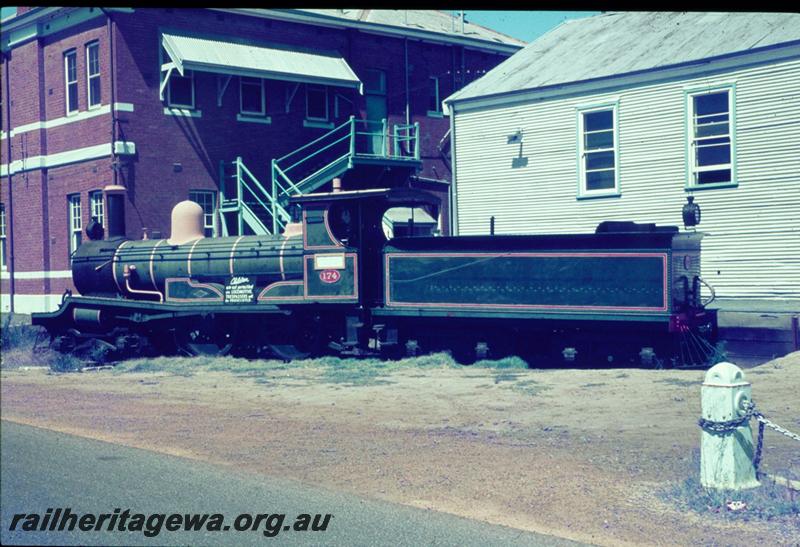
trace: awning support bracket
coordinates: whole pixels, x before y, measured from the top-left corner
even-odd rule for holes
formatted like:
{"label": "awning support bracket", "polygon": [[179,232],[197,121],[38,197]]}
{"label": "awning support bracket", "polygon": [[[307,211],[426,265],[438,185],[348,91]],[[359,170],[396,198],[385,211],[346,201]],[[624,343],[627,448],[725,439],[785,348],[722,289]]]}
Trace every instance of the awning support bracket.
{"label": "awning support bracket", "polygon": [[299,88],[300,83],[296,83],[291,90],[291,92],[287,86],[287,96],[285,106],[285,112],[288,113],[290,112],[290,106]]}
{"label": "awning support bracket", "polygon": [[164,92],[168,84],[171,75],[173,71],[176,67],[174,63],[167,63],[162,66],[160,74],[161,74],[161,80],[159,94],[161,102],[165,100]]}
{"label": "awning support bracket", "polygon": [[222,99],[232,78],[232,75],[218,75],[217,80],[217,106],[220,107],[222,106]]}

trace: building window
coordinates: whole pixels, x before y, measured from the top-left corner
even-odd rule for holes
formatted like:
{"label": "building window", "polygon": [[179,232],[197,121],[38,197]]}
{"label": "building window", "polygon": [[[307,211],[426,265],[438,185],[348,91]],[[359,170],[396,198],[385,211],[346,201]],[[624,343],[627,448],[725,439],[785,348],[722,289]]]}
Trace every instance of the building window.
{"label": "building window", "polygon": [[695,187],[733,183],[733,130],[731,121],[732,103],[732,94],[730,89],[716,90],[689,94],[688,99],[689,125],[689,187]]}
{"label": "building window", "polygon": [[81,201],[80,194],[68,195],[69,231],[69,246],[70,256],[77,250],[81,243],[82,239],[82,228],[81,205]]}
{"label": "building window", "polygon": [[189,191],[189,200],[197,203],[202,207],[204,215],[204,235],[207,237],[215,237],[216,233],[215,210],[216,192],[212,191],[198,191]]}
{"label": "building window", "polygon": [[97,221],[101,226],[105,226],[104,217],[104,197],[102,191],[94,191],[89,193],[90,209],[90,214],[91,218]]}
{"label": "building window", "polygon": [[364,89],[365,93],[386,95],[386,75],[385,71],[378,69],[366,69],[364,72]]}
{"label": "building window", "polygon": [[318,120],[327,121],[329,116],[328,111],[328,87],[320,86],[306,85],[306,118],[310,120]]}
{"label": "building window", "polygon": [[88,108],[98,107],[101,103],[101,86],[99,56],[99,44],[96,42],[86,46],[87,80],[87,86]]}
{"label": "building window", "polygon": [[579,110],[579,155],[580,187],[579,196],[589,196],[618,195],[617,150],[616,125],[616,106]]}
{"label": "building window", "polygon": [[0,203],[0,269],[5,270],[7,269],[6,246],[6,220],[5,205],[2,203]]}
{"label": "building window", "polygon": [[266,107],[264,85],[264,79],[258,78],[240,77],[240,114],[263,116],[266,114]]}
{"label": "building window", "polygon": [[429,92],[428,111],[428,115],[438,116],[442,115],[439,87],[439,81],[438,77],[429,77]]}
{"label": "building window", "polygon": [[65,80],[66,113],[69,115],[78,111],[78,93],[77,60],[76,52],[74,50],[64,54]]}
{"label": "building window", "polygon": [[195,103],[194,74],[192,70],[185,70],[182,77],[178,72],[174,69],[169,79],[167,91],[167,96],[168,106],[175,107],[194,109]]}

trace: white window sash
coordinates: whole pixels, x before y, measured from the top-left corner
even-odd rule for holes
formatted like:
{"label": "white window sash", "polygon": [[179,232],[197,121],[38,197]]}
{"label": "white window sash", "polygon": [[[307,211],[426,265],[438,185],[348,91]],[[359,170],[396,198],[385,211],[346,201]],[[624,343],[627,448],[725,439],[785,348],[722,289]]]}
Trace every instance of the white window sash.
{"label": "white window sash", "polygon": [[203,210],[203,215],[204,229],[210,229],[213,237],[217,236],[216,207],[216,200],[217,196],[214,191],[195,190],[189,192],[189,200],[199,204]]}
{"label": "white window sash", "polygon": [[104,201],[102,192],[91,192],[90,195],[90,217],[98,219],[99,223],[105,227]]}
{"label": "white window sash", "polygon": [[[99,44],[96,42],[86,46],[86,63],[87,85],[87,103],[89,108],[92,108],[100,106],[102,102],[102,98],[98,96],[98,102],[92,104],[91,84],[93,79],[100,79],[99,54]],[[95,50],[97,57],[97,73],[91,73],[91,52]]]}
{"label": "white window sash", "polygon": [[[64,53],[64,65],[65,87],[65,107],[67,115],[73,114],[79,111],[79,105],[75,103],[74,109],[70,109],[70,86],[73,85],[77,86],[78,81],[77,74],[77,54],[75,50]],[[70,81],[70,59],[72,58],[75,65],[75,79]],[[78,102],[76,96],[76,103]]]}
{"label": "white window sash", "polygon": [[[704,186],[697,182],[698,174],[703,172],[729,170],[732,181],[733,177],[733,166],[732,162],[699,166],[699,148],[728,147],[729,151],[729,157],[732,157],[733,149],[732,104],[732,93],[730,89],[719,89],[692,93],[688,94],[689,108],[689,117],[691,124],[688,135],[692,157],[690,162],[691,186]],[[698,115],[695,110],[695,97],[720,92],[725,92],[727,96],[727,111],[703,115]],[[709,127],[728,124],[728,132],[713,135],[695,136],[699,127]],[[724,116],[726,120],[698,125],[698,121],[703,119]],[[706,141],[725,138],[729,139],[727,143],[702,144]]]}
{"label": "white window sash", "polygon": [[80,238],[82,227],[80,195],[76,195],[72,196],[69,196],[70,228],[70,246],[69,250],[71,255],[77,249],[79,244],[78,239]]}
{"label": "white window sash", "polygon": [[[608,106],[582,108],[578,110],[579,126],[578,130],[579,162],[579,196],[613,195],[619,193],[618,163],[618,144],[616,110],[616,105]],[[610,128],[589,131],[585,130],[585,115],[605,111],[612,111],[612,124]],[[614,172],[614,188],[588,189],[588,174],[599,172]],[[586,168],[587,154],[605,153],[611,151],[614,155],[614,167],[606,168]],[[586,136],[601,133],[611,132],[613,145],[609,147],[586,149]]]}

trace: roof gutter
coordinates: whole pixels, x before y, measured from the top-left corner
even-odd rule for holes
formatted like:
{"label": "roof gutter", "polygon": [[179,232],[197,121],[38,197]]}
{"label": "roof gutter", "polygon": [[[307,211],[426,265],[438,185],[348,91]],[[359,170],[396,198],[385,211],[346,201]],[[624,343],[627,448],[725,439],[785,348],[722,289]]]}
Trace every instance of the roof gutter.
{"label": "roof gutter", "polygon": [[496,53],[503,53],[512,54],[522,49],[525,45],[504,44],[485,39],[471,38],[464,36],[454,36],[435,32],[361,21],[338,18],[325,15],[284,9],[230,8],[207,8],[211,10],[250,16],[340,28],[353,28],[368,32],[406,38],[413,38],[427,41],[460,45],[474,49]]}

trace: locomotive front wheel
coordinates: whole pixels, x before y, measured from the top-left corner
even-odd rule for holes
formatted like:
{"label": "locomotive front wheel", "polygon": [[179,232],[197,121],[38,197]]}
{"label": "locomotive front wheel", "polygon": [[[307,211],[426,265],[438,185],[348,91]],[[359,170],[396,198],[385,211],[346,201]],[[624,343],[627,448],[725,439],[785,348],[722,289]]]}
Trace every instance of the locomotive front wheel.
{"label": "locomotive front wheel", "polygon": [[223,356],[229,354],[233,347],[234,343],[234,338],[232,333],[216,332],[200,328],[195,328],[187,330],[177,329],[175,333],[176,344],[180,351],[189,356]]}

